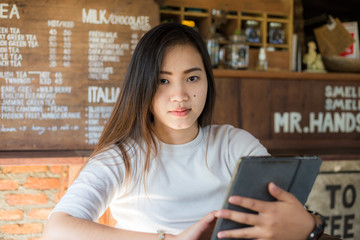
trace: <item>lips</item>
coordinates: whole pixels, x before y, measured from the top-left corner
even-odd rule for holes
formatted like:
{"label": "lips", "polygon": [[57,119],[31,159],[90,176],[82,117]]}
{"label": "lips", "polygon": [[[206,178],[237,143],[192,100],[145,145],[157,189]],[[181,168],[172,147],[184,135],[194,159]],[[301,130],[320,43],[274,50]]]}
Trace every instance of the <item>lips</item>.
{"label": "lips", "polygon": [[183,117],[187,115],[190,111],[190,109],[184,108],[178,108],[172,111],[170,111],[171,114],[178,117]]}

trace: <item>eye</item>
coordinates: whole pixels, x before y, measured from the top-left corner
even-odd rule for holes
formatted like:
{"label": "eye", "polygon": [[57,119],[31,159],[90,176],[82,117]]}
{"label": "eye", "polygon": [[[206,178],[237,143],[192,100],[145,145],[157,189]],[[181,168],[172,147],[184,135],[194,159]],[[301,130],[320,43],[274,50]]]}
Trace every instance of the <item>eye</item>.
{"label": "eye", "polygon": [[161,84],[166,84],[170,82],[166,79],[159,79],[158,83]]}
{"label": "eye", "polygon": [[192,76],[188,78],[189,83],[190,82],[193,82],[199,80],[199,77],[197,76]]}

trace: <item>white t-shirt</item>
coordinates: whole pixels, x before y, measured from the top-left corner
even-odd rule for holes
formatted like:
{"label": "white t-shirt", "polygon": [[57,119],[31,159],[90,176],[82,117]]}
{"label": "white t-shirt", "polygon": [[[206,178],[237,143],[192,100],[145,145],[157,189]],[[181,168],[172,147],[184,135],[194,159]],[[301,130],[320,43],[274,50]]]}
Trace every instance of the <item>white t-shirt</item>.
{"label": "white t-shirt", "polygon": [[[262,156],[269,155],[266,149],[260,144],[258,140],[247,132],[228,125],[213,125],[200,129],[197,137],[191,142],[181,145],[172,145],[161,143],[159,153],[152,161],[149,173],[146,179],[147,186],[145,190],[142,182],[134,185],[129,192],[125,192],[123,183],[124,177],[124,166],[119,155],[119,149],[115,146],[91,159],[52,212],[65,212],[75,217],[96,221],[109,206],[113,216],[117,221],[117,227],[129,230],[155,233],[159,228],[169,233],[176,234],[182,231],[196,222],[211,211],[221,209],[233,171],[240,157],[252,155]],[[137,156],[131,160],[140,162]]]}

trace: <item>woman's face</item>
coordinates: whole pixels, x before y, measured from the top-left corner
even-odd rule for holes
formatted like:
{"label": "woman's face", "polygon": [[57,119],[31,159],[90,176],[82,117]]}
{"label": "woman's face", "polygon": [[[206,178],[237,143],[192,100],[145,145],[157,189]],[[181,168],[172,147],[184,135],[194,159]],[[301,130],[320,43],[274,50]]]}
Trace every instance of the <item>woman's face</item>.
{"label": "woman's face", "polygon": [[152,104],[151,111],[154,117],[154,121],[155,131],[160,140],[172,144],[180,144],[190,141],[195,138],[198,132],[198,125],[197,120],[203,110],[206,100],[208,84],[206,74],[201,55],[192,45],[177,45],[167,48],[165,52],[158,79],[158,88],[153,99]]}

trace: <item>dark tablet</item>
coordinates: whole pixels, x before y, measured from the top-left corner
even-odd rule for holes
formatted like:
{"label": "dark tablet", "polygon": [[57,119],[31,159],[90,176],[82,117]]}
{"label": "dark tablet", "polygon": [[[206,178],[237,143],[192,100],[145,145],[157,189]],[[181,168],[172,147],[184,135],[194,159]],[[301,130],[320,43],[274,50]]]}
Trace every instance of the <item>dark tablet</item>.
{"label": "dark tablet", "polygon": [[[303,204],[305,203],[320,169],[321,159],[315,156],[310,157],[245,157],[240,160],[233,174],[231,183],[229,187],[228,193],[224,201],[223,209],[228,209],[257,214],[255,212],[238,206],[233,205],[228,202],[228,198],[231,196],[236,195],[267,201],[273,201],[277,200],[268,193],[268,183],[273,182],[278,186],[296,196],[299,201]],[[248,227],[248,225],[242,224],[225,219],[219,218],[216,223],[211,240],[217,240],[216,234],[220,231],[238,228]]]}

